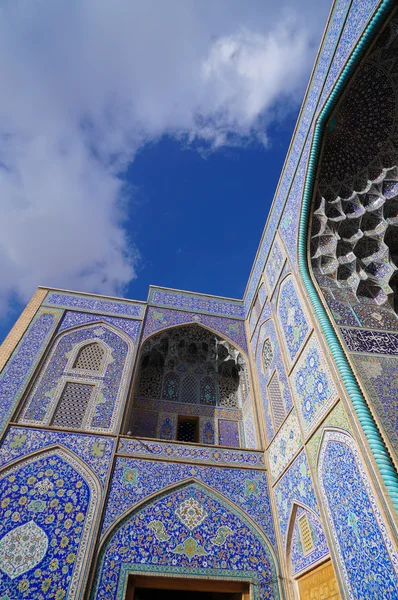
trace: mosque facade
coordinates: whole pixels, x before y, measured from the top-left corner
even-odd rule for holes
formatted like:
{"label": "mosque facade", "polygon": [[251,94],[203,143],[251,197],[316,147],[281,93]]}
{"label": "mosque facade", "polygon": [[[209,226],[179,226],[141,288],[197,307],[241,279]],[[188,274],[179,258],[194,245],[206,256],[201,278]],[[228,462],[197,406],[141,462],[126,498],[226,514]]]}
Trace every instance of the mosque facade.
{"label": "mosque facade", "polygon": [[398,7],[394,0],[337,0],[333,5],[243,300],[231,299],[151,286],[145,302],[39,287],[2,346],[0,357],[0,600],[138,600],[186,597],[223,600],[398,599],[397,515],[398,385]]}

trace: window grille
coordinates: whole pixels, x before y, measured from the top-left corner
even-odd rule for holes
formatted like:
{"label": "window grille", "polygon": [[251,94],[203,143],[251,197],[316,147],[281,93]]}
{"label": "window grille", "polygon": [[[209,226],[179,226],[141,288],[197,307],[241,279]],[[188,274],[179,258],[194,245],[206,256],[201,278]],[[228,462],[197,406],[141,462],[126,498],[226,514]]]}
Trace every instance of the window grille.
{"label": "window grille", "polygon": [[268,387],[268,395],[271,407],[274,422],[275,430],[278,430],[282,424],[286,415],[286,413],[283,398],[281,393],[280,384],[277,372],[275,372],[272,376],[269,382]]}
{"label": "window grille", "polygon": [[301,542],[304,556],[310,553],[314,550],[314,544],[312,535],[307,515],[304,512],[298,519],[298,525],[300,537]]}
{"label": "window grille", "polygon": [[66,427],[74,429],[81,429],[83,424],[84,417],[94,388],[94,386],[86,384],[67,382],[63,390],[60,398],[51,424],[60,427]]}
{"label": "window grille", "polygon": [[193,419],[189,419],[179,418],[177,429],[177,440],[185,442],[198,442],[197,436],[198,430],[198,421]]}
{"label": "window grille", "polygon": [[227,376],[221,376],[219,380],[219,384],[220,406],[232,408],[236,408],[238,404],[237,397],[237,392],[239,381],[237,382],[234,378]]}
{"label": "window grille", "polygon": [[212,377],[206,376],[201,380],[200,385],[200,403],[208,405],[216,405],[217,400],[216,385]]}
{"label": "window grille", "polygon": [[148,367],[142,370],[140,377],[139,385],[138,390],[138,396],[144,398],[149,398],[160,399],[161,395],[161,388],[162,384],[163,372],[158,369],[154,367]]}
{"label": "window grille", "polygon": [[105,352],[104,348],[100,344],[96,343],[91,343],[82,347],[79,351],[74,364],[73,368],[77,369],[95,371],[100,371]]}
{"label": "window grille", "polygon": [[180,401],[186,403],[198,403],[198,383],[195,377],[191,375],[187,375],[182,381],[181,385],[180,396]]}

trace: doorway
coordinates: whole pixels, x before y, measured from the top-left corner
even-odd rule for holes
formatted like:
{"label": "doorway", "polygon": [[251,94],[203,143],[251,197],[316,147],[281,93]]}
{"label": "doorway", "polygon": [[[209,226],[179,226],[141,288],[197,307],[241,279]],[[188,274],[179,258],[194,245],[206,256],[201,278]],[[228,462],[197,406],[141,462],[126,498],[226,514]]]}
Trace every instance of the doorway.
{"label": "doorway", "polygon": [[189,595],[189,600],[249,600],[250,596],[249,584],[245,582],[233,581],[225,581],[206,579],[182,578],[172,577],[130,576],[128,582],[127,592],[125,600],[186,600]]}

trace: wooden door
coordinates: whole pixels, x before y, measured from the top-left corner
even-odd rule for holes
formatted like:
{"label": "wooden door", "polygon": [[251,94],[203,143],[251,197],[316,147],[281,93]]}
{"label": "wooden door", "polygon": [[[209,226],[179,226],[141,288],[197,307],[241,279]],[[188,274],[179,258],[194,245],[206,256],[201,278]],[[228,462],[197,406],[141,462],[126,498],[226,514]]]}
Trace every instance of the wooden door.
{"label": "wooden door", "polygon": [[319,566],[307,573],[298,580],[299,594],[301,600],[341,600],[341,599],[335,574],[331,560],[328,561]]}

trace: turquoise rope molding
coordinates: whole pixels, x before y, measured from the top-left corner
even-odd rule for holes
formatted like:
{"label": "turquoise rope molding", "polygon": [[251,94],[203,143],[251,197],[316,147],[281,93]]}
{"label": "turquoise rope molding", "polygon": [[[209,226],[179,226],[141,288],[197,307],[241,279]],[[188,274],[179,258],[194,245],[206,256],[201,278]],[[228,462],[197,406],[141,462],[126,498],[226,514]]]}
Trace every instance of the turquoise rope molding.
{"label": "turquoise rope molding", "polygon": [[384,22],[387,15],[395,4],[395,0],[384,0],[375,13],[372,19],[364,31],[355,49],[347,62],[324,107],[321,112],[315,128],[304,188],[303,201],[299,227],[298,252],[299,271],[304,285],[322,329],[359,421],[365,434],[387,490],[395,508],[398,513],[398,476],[388,452],[349,363],[327,313],[320,299],[311,277],[307,259],[307,238],[310,210],[318,161],[320,153],[323,133],[328,119],[340,96],[344,87],[373,38],[376,32]]}

